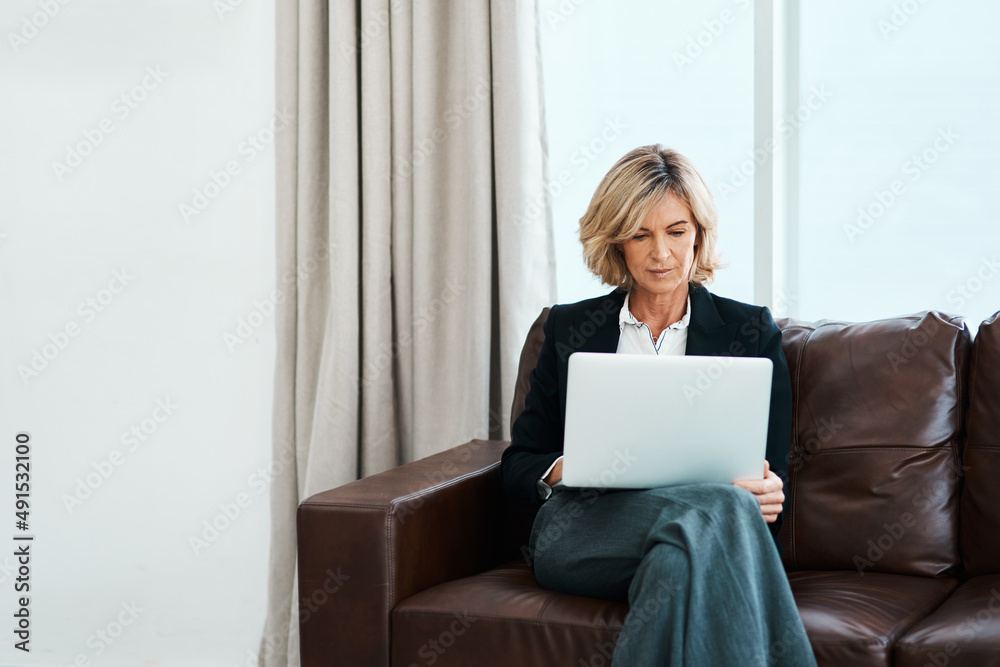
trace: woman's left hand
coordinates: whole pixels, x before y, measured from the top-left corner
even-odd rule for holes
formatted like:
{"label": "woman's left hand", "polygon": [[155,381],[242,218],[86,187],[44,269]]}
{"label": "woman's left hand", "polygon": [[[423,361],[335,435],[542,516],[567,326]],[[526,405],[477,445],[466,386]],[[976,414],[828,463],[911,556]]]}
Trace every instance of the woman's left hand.
{"label": "woman's left hand", "polygon": [[743,480],[732,483],[737,486],[746,489],[755,495],[761,507],[762,515],[767,523],[774,523],[777,519],[782,510],[782,504],[785,498],[783,491],[783,482],[777,474],[770,470],[769,462],[765,460],[764,478],[760,480]]}

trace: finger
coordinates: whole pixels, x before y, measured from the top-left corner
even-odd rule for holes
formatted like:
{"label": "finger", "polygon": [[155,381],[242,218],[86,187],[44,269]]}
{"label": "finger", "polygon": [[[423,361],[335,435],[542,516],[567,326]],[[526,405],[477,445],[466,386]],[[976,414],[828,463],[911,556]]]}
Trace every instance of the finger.
{"label": "finger", "polygon": [[766,484],[766,480],[739,480],[732,483],[735,485],[745,489],[756,495],[767,492]]}
{"label": "finger", "polygon": [[778,491],[783,488],[783,482],[781,478],[772,471],[763,479],[758,480],[754,479],[736,481],[735,484],[750,491],[756,495],[762,493],[768,493]]}
{"label": "finger", "polygon": [[755,482],[749,485],[745,484],[738,484],[741,488],[745,488],[755,495],[758,499],[763,496],[772,497],[779,497],[779,493],[783,498],[783,490],[780,485],[768,484],[764,484],[760,482]]}
{"label": "finger", "polygon": [[769,461],[765,459],[764,479],[765,478],[767,478],[770,471]]}
{"label": "finger", "polygon": [[[747,482],[734,482],[734,485],[750,490],[760,505],[781,505],[784,501],[785,497],[783,493],[780,489],[776,491],[768,492],[755,492],[749,488]],[[758,481],[753,483],[759,484]]]}
{"label": "finger", "polygon": [[764,515],[764,519],[766,523],[775,523],[777,520],[777,515]]}
{"label": "finger", "polygon": [[733,482],[733,485],[745,489],[751,493],[756,497],[766,492],[761,485],[760,482],[753,482],[746,480],[737,482]]}
{"label": "finger", "polygon": [[763,494],[756,497],[761,506],[772,505],[782,506],[785,499],[784,494],[778,491],[777,493]]}
{"label": "finger", "polygon": [[756,495],[755,498],[761,506],[770,505],[776,505],[781,506],[784,501],[784,495],[779,493],[777,494],[766,494]]}
{"label": "finger", "polygon": [[768,504],[766,505],[762,505],[761,508],[762,514],[766,515],[777,515],[781,513],[782,509],[782,504]]}
{"label": "finger", "polygon": [[777,490],[782,489],[784,484],[783,480],[779,476],[772,472],[763,480],[771,486],[770,490]]}

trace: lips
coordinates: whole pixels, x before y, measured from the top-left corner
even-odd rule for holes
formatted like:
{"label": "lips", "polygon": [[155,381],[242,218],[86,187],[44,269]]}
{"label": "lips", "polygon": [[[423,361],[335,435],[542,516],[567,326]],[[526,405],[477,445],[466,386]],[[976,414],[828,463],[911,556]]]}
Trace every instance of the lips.
{"label": "lips", "polygon": [[673,269],[665,269],[657,270],[649,270],[649,272],[655,275],[659,276],[663,276],[667,275],[673,271]]}

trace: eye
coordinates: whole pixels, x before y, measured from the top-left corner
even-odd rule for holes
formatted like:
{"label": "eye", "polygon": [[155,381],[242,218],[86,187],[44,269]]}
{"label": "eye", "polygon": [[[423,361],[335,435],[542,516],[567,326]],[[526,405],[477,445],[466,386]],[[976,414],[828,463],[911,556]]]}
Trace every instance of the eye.
{"label": "eye", "polygon": [[670,232],[670,235],[676,237],[683,236],[685,232],[685,231],[681,230],[683,231],[678,231]]}
{"label": "eye", "polygon": [[639,233],[632,237],[634,241],[635,240],[640,240],[644,239],[648,237],[648,235],[644,233]]}

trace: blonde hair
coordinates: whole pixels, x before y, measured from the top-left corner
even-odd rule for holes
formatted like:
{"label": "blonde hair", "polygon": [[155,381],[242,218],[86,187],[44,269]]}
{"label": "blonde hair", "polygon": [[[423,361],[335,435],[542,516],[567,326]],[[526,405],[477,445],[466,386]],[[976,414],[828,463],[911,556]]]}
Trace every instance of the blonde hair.
{"label": "blonde hair", "polygon": [[580,220],[580,240],[583,246],[584,261],[590,270],[606,284],[631,289],[634,283],[626,265],[622,244],[636,234],[649,214],[669,193],[673,193],[691,210],[696,228],[695,252],[688,283],[709,284],[714,280],[715,271],[723,266],[716,248],[718,231],[717,209],[707,184],[692,163],[684,156],[659,144],[635,148],[617,161],[598,185],[586,212]]}

